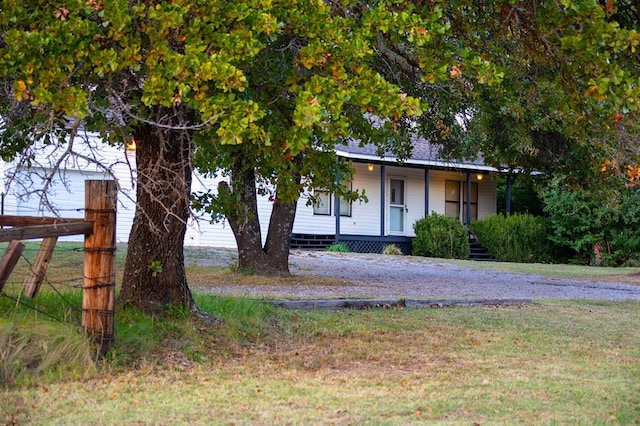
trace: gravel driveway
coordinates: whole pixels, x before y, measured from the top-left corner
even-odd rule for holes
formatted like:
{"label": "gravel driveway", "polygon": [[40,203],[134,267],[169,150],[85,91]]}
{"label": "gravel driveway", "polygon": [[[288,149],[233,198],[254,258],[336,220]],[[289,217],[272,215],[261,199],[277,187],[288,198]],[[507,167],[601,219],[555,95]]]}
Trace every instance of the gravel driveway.
{"label": "gravel driveway", "polygon": [[[536,275],[511,273],[460,265],[429,259],[407,256],[389,256],[372,254],[340,253],[295,250],[290,254],[291,273],[339,278],[345,282],[341,285],[302,285],[290,284],[243,286],[219,284],[208,290],[219,294],[276,297],[298,297],[309,298],[342,297],[479,299],[483,298],[498,299],[540,299],[544,298],[573,299],[640,300],[640,286],[624,283],[553,278]],[[202,265],[229,265],[235,261],[235,251],[207,249],[207,253],[200,253],[195,260],[190,261],[188,251],[186,261]]]}

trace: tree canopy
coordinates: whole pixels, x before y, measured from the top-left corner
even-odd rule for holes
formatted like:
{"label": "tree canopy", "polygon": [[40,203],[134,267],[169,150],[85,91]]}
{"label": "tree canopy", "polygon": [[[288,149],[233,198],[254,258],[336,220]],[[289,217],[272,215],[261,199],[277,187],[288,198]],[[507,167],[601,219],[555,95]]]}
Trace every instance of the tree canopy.
{"label": "tree canopy", "polygon": [[[0,75],[3,81],[2,126],[2,153],[5,160],[17,155],[36,141],[63,144],[78,136],[77,127],[100,132],[108,143],[136,142],[137,184],[137,207],[129,243],[121,300],[148,310],[158,310],[169,304],[194,306],[184,272],[182,245],[188,216],[194,134],[211,132],[220,134],[218,143],[234,142],[259,130],[252,123],[262,114],[255,103],[242,98],[246,79],[238,64],[247,62],[260,51],[269,37],[279,31],[280,25],[270,13],[272,1],[223,2],[219,1],[130,1],[72,0],[60,4],[48,2],[4,2],[0,11]],[[163,272],[159,274],[149,265],[163,265]]]}
{"label": "tree canopy", "polygon": [[516,3],[512,6],[500,6],[504,19],[501,31],[493,31],[479,41],[507,54],[493,58],[504,65],[505,76],[500,91],[488,91],[482,87],[477,98],[476,119],[472,134],[477,137],[475,147],[481,149],[490,161],[519,169],[544,171],[551,175],[560,169],[565,173],[581,176],[581,170],[597,168],[605,158],[615,154],[632,158],[638,154],[620,147],[619,138],[626,128],[634,128],[638,118],[639,99],[637,50],[640,40],[636,29],[623,26],[616,18],[618,10],[612,1],[602,4],[592,1],[565,1]]}

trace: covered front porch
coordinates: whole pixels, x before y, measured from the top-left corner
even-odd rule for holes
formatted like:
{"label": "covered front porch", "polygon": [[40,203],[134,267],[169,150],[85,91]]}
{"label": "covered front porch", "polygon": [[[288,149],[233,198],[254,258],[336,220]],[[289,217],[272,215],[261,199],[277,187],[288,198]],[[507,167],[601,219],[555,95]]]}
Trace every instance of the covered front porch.
{"label": "covered front porch", "polygon": [[330,205],[324,215],[310,215],[311,208],[301,208],[297,217],[298,222],[292,236],[291,247],[302,249],[324,249],[335,243],[343,243],[351,252],[372,253],[381,253],[387,245],[394,244],[405,254],[412,253],[413,225],[416,221],[434,212],[459,217],[462,223],[468,224],[477,219],[496,212],[495,170],[449,168],[409,165],[386,164],[382,162],[372,162],[354,161],[356,172],[353,179],[353,189],[365,189],[369,202],[344,206],[345,201],[334,195],[329,201]]}

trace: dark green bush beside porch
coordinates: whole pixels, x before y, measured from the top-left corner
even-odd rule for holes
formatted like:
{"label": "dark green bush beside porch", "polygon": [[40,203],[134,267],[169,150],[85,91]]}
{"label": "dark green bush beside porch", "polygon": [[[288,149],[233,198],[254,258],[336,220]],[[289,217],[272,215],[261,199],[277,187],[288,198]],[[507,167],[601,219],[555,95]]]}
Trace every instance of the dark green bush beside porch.
{"label": "dark green bush beside porch", "polygon": [[414,223],[414,229],[416,236],[413,240],[413,255],[442,258],[451,258],[466,259],[469,254],[469,240],[467,230],[460,222],[457,218],[440,215],[434,212],[431,215],[419,220]]}
{"label": "dark green bush beside porch", "polygon": [[502,261],[511,262],[533,263],[537,262],[544,263],[553,261],[554,255],[554,246],[548,238],[549,228],[547,221],[541,217],[524,214],[515,214],[510,216],[492,215],[473,223],[470,228],[480,242],[494,258]]}

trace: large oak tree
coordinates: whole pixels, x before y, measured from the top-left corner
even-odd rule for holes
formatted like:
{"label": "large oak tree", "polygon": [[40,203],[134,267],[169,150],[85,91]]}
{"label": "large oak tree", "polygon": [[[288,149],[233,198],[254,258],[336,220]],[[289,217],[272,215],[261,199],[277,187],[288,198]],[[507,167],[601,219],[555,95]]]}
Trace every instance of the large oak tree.
{"label": "large oak tree", "polygon": [[135,1],[69,0],[65,2],[3,2],[0,12],[0,76],[3,82],[2,123],[2,152],[5,160],[19,155],[37,141],[69,145],[79,133],[66,131],[70,127],[77,129],[79,123],[87,130],[100,132],[106,143],[136,144],[137,184],[137,207],[131,233],[120,300],[148,311],[159,311],[171,304],[195,308],[184,272],[183,242],[188,216],[194,138],[197,134],[210,132],[213,125],[220,132],[226,130],[240,140],[253,131],[252,118],[261,114],[254,102],[242,99],[246,79],[238,65],[250,60],[262,49],[267,38],[278,31],[278,22],[269,14],[272,1]]}

